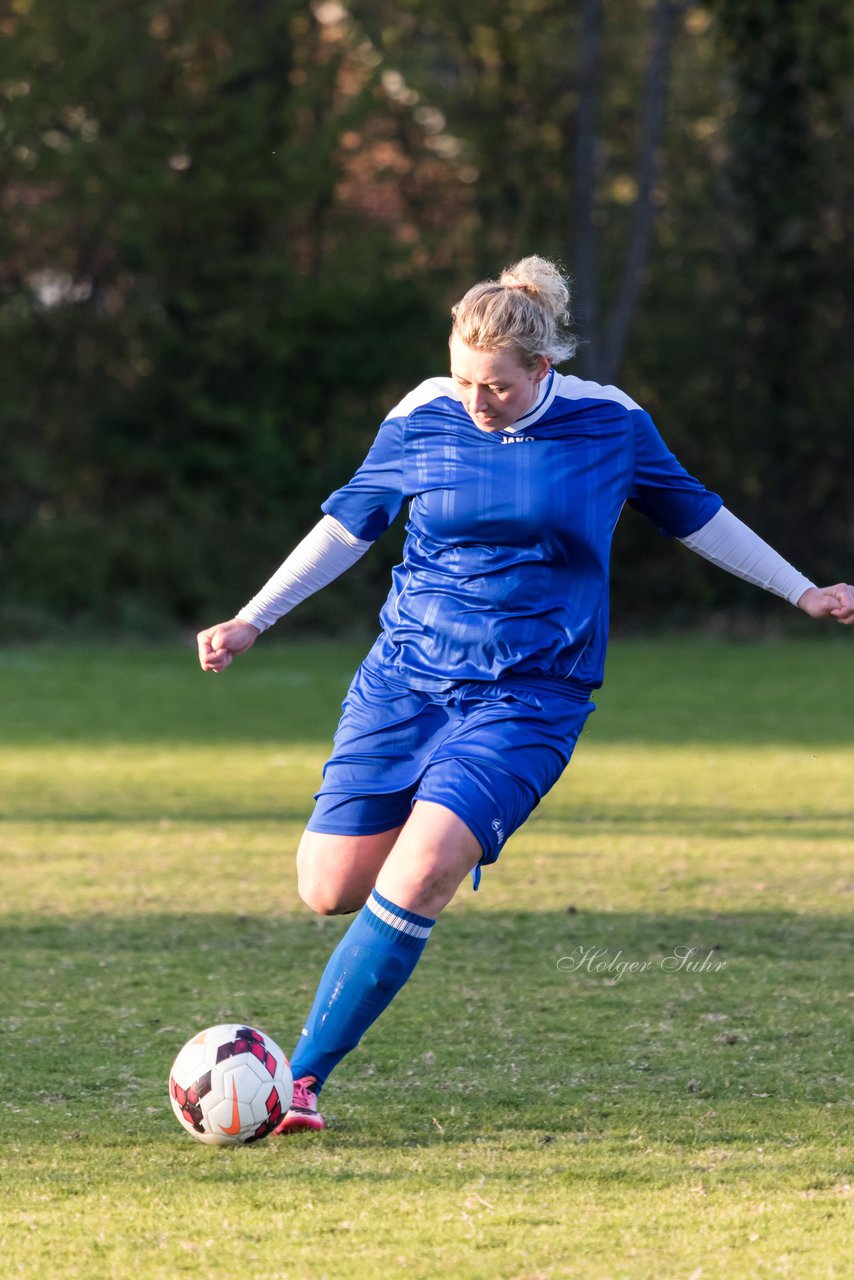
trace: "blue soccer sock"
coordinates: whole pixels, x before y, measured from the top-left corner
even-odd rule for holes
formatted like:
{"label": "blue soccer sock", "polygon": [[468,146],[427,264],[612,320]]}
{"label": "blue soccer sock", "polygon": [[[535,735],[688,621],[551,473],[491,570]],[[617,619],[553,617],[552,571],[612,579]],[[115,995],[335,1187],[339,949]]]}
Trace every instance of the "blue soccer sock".
{"label": "blue soccer sock", "polygon": [[318,1090],[337,1063],[358,1044],[363,1034],[384,1010],[410,977],[421,955],[435,921],[402,908],[382,896],[375,889],[332,954],[321,979],[311,1011],[293,1055],[291,1067],[295,1079],[308,1075],[315,1076]]}

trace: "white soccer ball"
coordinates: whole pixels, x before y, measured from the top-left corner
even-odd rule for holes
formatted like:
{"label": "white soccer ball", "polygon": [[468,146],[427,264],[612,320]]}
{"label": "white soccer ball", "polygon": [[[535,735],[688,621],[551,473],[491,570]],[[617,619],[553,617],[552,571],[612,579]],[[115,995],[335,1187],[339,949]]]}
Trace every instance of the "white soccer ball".
{"label": "white soccer ball", "polygon": [[293,1081],[288,1060],[279,1046],[265,1033],[244,1024],[222,1024],[201,1031],[184,1046],[176,1058],[170,1073],[169,1092],[172,1108],[181,1126],[200,1142],[218,1145],[243,1145],[263,1139],[271,1133],[290,1106],[293,1094]]}

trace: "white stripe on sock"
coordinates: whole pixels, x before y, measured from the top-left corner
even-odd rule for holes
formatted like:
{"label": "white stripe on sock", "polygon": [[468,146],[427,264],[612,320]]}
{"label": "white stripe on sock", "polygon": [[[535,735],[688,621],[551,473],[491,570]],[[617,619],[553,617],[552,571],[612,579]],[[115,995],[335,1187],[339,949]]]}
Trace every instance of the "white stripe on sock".
{"label": "white stripe on sock", "polygon": [[367,907],[381,920],[399,932],[418,938],[425,938],[429,937],[432,926],[422,926],[390,911],[380,903],[372,895],[366,903]]}

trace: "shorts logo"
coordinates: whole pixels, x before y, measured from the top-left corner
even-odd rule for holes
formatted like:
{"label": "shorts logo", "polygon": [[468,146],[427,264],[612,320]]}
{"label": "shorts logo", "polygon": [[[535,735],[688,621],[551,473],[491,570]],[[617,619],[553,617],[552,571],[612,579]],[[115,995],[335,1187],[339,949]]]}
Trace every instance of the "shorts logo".
{"label": "shorts logo", "polygon": [[499,843],[503,842],[505,838],[504,830],[503,829],[501,819],[495,818],[492,822],[492,828],[496,833]]}

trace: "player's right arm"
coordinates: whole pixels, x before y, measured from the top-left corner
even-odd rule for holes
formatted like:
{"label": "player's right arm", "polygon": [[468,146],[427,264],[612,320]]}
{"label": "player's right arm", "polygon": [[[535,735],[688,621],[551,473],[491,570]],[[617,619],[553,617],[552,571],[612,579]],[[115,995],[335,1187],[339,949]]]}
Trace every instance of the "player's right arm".
{"label": "player's right arm", "polygon": [[229,665],[237,654],[244,652],[252,646],[260,633],[260,629],[238,617],[219,623],[200,632],[197,637],[199,658],[202,669],[206,671],[221,672]]}
{"label": "player's right arm", "polygon": [[304,600],[341,575],[357,561],[396,517],[405,498],[402,489],[402,422],[398,417],[385,420],[364,462],[348,485],[337,491],[321,506],[325,514],[261,589],[232,619],[201,631],[197,637],[200,663],[204,671],[225,671],[235,656],[249,649],[260,634]]}
{"label": "player's right arm", "polygon": [[197,637],[200,662],[203,670],[221,672],[230,664],[234,657],[250,648],[259,635],[302,601],[339,576],[365,553],[372,543],[354,537],[335,519],[326,514],[308,534],[255,596],[232,619],[201,631]]}

